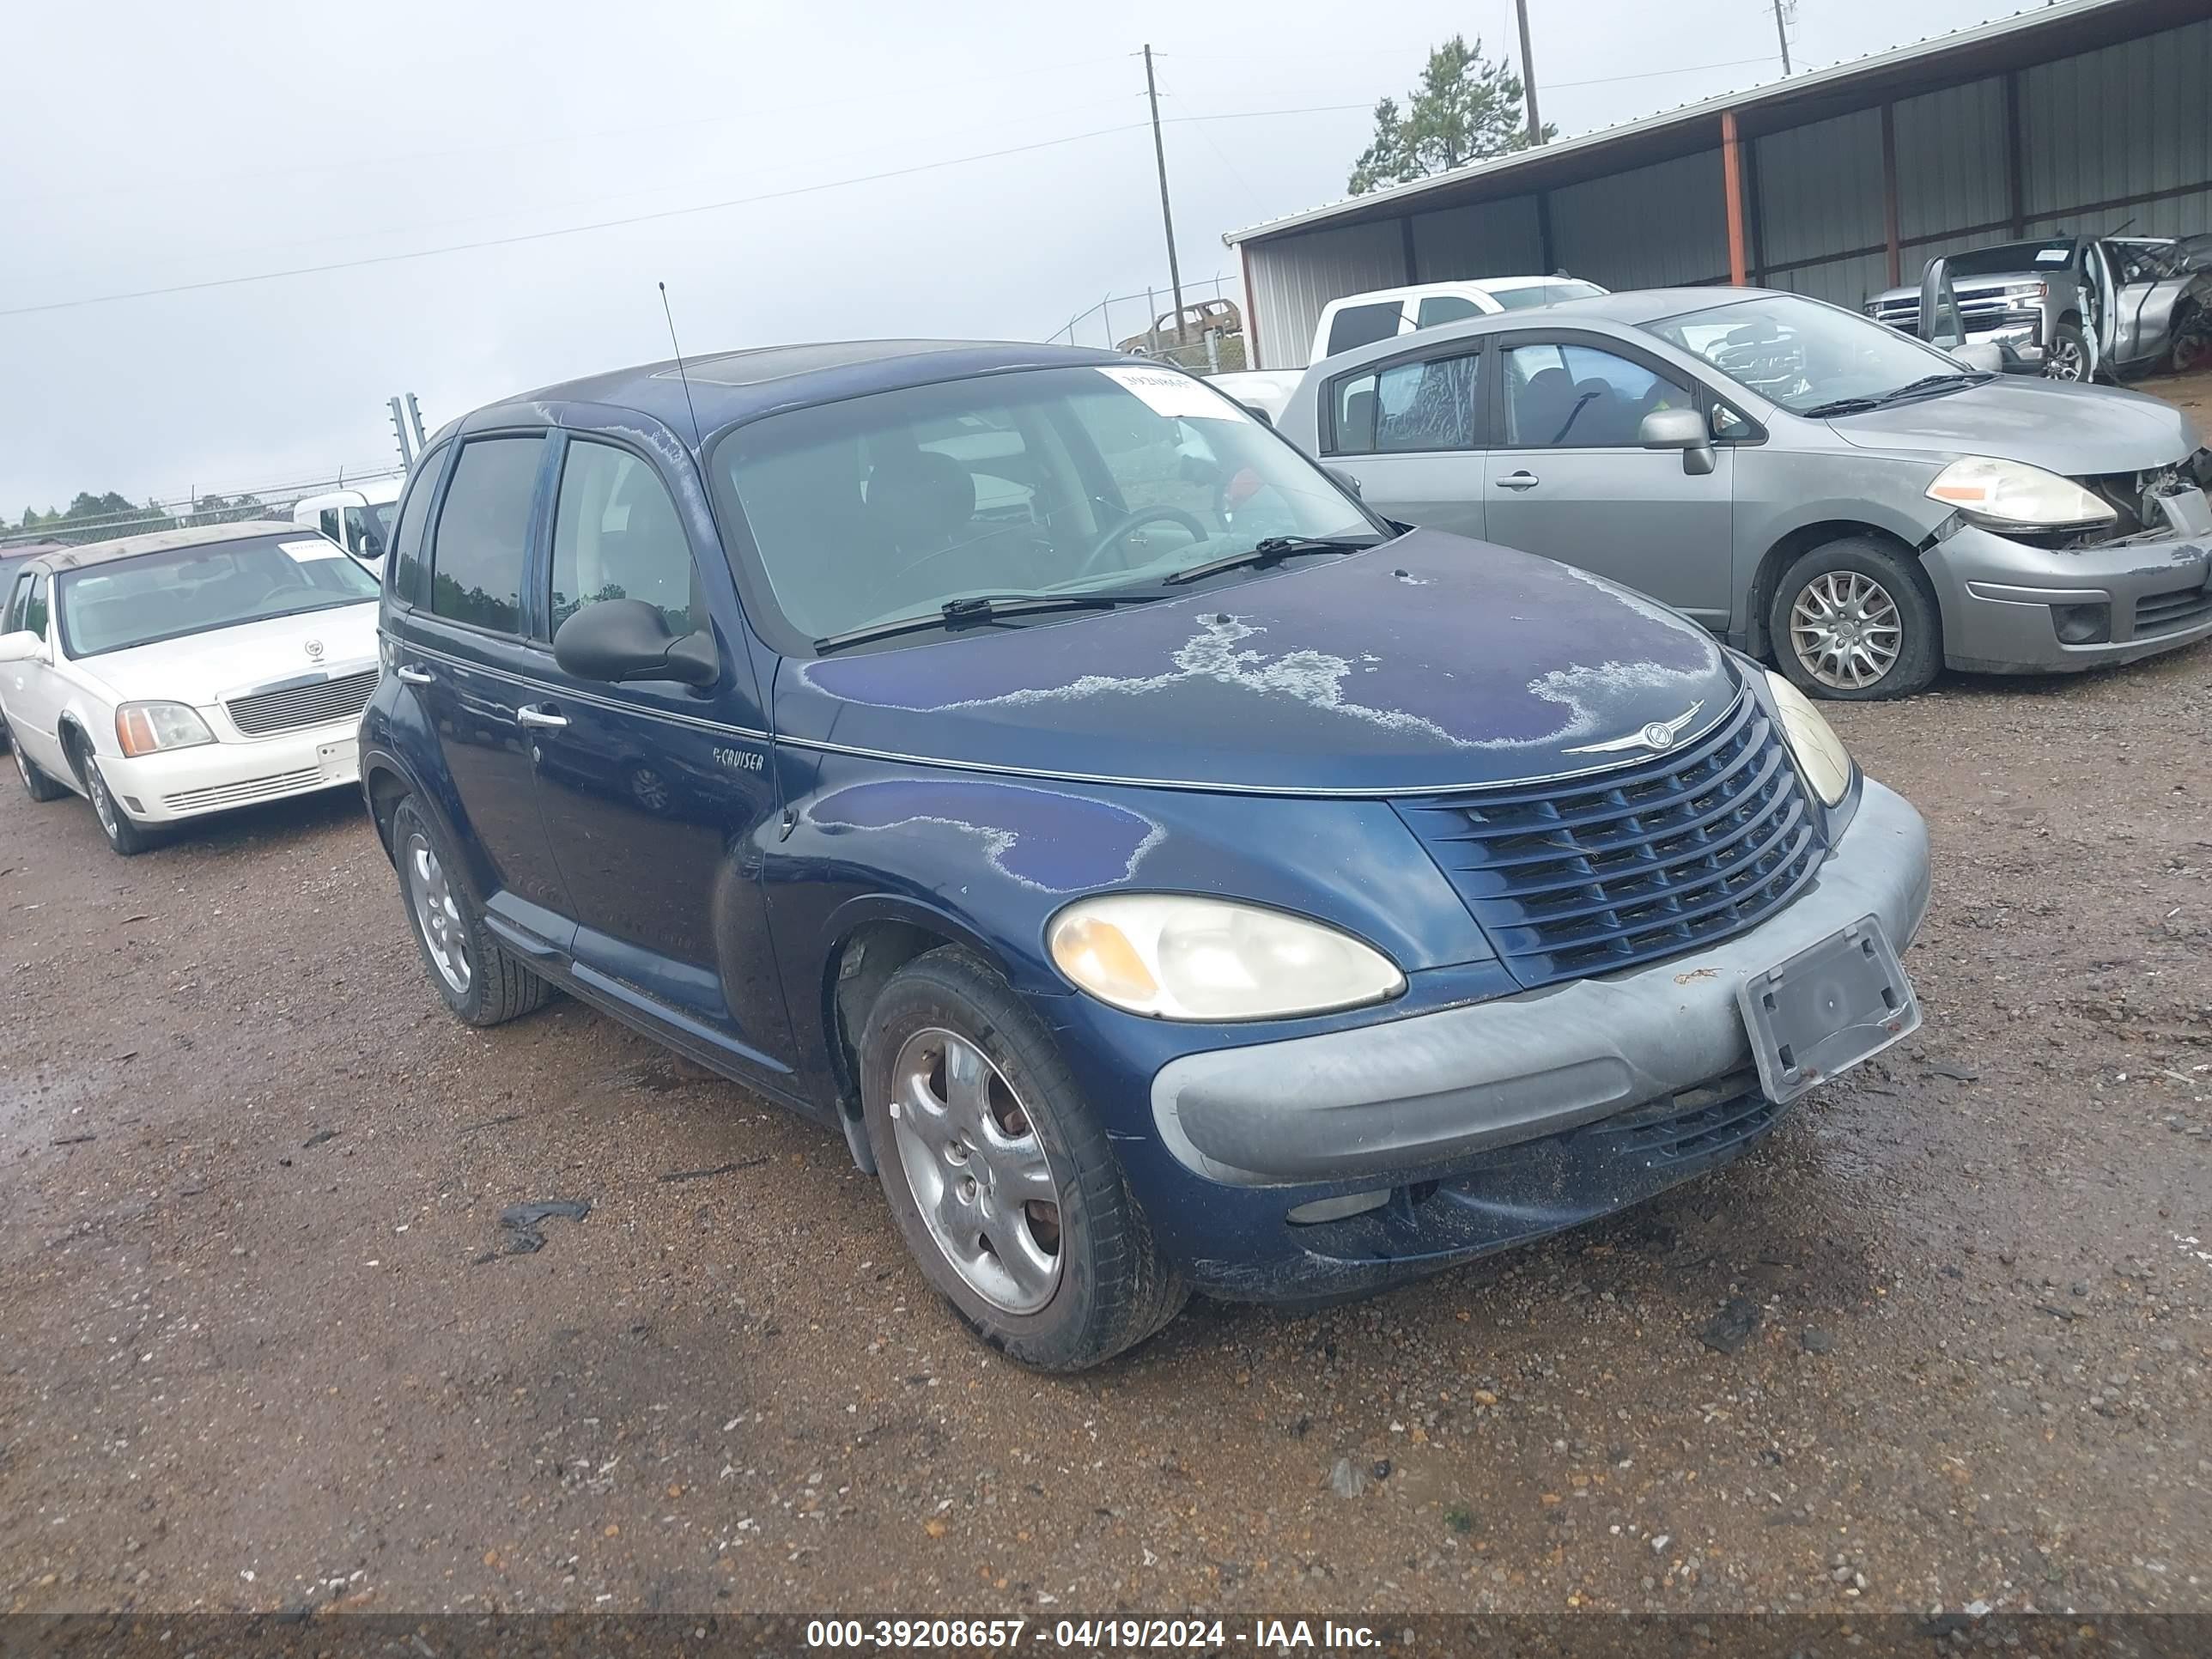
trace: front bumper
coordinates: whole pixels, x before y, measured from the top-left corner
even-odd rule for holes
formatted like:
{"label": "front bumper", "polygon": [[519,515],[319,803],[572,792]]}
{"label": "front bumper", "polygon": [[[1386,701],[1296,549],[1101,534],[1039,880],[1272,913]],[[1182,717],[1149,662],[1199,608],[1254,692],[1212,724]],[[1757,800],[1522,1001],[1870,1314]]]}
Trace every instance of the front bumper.
{"label": "front bumper", "polygon": [[221,741],[133,758],[104,754],[100,762],[109,787],[133,818],[146,823],[173,822],[263,802],[357,784],[359,776],[357,722],[350,719],[269,738]]}
{"label": "front bumper", "polygon": [[[2132,661],[2212,638],[2212,508],[2201,491],[2168,505],[2169,533],[2106,546],[2056,551],[2031,547],[1978,526],[1963,525],[1922,556],[1942,607],[1945,664],[1952,669],[1993,672],[2064,672]],[[2089,641],[2071,644],[2060,637],[2058,607],[2106,606],[2103,625]]]}
{"label": "front bumper", "polygon": [[[1181,1177],[1176,1206],[1200,1206],[1214,1220],[1181,1264],[1199,1289],[1234,1299],[1302,1303],[1360,1294],[1611,1212],[1741,1154],[1774,1126],[1783,1110],[1761,1094],[1735,992],[1740,981],[1872,913],[1900,951],[1918,927],[1929,901],[1929,866],[1926,827],[1909,803],[1869,780],[1856,812],[1810,889],[1765,924],[1709,949],[1621,974],[1318,1036],[1182,1056],[1156,1073],[1151,1099],[1154,1125]],[[1287,1212],[1316,1199],[1388,1189],[1386,1202],[1344,1219],[1291,1225]]]}

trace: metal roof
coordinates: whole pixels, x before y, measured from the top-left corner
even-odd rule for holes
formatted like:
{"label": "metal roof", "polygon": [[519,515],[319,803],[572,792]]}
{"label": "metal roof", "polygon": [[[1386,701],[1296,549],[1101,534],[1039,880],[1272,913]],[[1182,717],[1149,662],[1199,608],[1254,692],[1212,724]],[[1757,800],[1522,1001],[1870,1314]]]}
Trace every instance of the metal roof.
{"label": "metal roof", "polygon": [[159,552],[280,535],[305,539],[315,534],[292,522],[274,520],[241,520],[218,525],[169,529],[68,548],[63,551],[41,555],[40,561],[53,570],[72,569]]}
{"label": "metal roof", "polygon": [[1701,101],[1293,214],[1224,234],[1225,245],[1259,242],[1310,228],[1370,222],[1563,186],[1714,148],[1718,118],[1732,110],[1746,138],[2197,21],[2203,14],[2203,0],[2066,0],[1746,91],[1725,93]]}

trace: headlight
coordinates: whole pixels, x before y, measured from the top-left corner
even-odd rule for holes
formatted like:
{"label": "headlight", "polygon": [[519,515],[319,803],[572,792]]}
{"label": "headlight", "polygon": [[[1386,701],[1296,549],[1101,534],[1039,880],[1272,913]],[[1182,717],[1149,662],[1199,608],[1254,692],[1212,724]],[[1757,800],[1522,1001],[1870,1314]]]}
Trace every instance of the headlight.
{"label": "headlight", "polygon": [[1115,895],[1076,902],[1054,917],[1048,929],[1049,949],[1056,964],[1078,987],[1113,1006],[1169,1020],[1231,1021],[1310,1014],[1382,1001],[1403,991],[1407,981],[1397,968],[1373,949],[1333,929],[1277,911],[1211,899],[1163,895]]}
{"label": "headlight", "polygon": [[2001,524],[2051,528],[2096,525],[2116,519],[2116,509],[2069,479],[2022,463],[1995,458],[1969,457],[1953,462],[1930,483],[1925,493],[1929,498],[1978,518]]}
{"label": "headlight", "polygon": [[1770,671],[1765,676],[1787,744],[1808,785],[1828,807],[1842,802],[1850,787],[1853,766],[1846,748],[1814,705],[1790,681]]}
{"label": "headlight", "polygon": [[215,737],[201,716],[188,705],[167,702],[127,703],[118,708],[115,721],[117,738],[125,756],[135,757],[162,750],[212,743]]}
{"label": "headlight", "polygon": [[2007,298],[2031,298],[2039,300],[2047,296],[2047,285],[2040,281],[2008,284],[2001,290]]}

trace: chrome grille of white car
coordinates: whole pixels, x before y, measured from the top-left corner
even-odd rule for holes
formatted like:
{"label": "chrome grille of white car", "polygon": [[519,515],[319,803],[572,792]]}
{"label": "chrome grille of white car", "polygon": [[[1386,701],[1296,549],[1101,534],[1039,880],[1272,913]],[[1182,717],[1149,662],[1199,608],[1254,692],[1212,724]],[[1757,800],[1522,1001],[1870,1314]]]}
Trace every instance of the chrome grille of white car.
{"label": "chrome grille of white car", "polygon": [[232,697],[225,704],[239,732],[249,736],[270,735],[357,717],[374,693],[379,672],[372,668],[357,673]]}
{"label": "chrome grille of white car", "polygon": [[313,766],[264,777],[178,792],[162,797],[162,805],[169,811],[181,813],[236,805],[316,787],[325,781],[319,766]]}

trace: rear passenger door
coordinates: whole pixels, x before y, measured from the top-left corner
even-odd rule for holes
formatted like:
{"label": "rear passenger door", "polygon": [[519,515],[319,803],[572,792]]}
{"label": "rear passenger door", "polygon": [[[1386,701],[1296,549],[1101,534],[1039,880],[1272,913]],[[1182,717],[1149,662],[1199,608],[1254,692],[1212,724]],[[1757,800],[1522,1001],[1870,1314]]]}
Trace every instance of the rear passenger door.
{"label": "rear passenger door", "polygon": [[1486,465],[1486,527],[1490,539],[1595,572],[1660,599],[1717,630],[1729,625],[1733,596],[1733,454],[1728,445],[1717,446],[1711,473],[1688,473],[1681,450],[1645,450],[1637,440],[1643,416],[1662,408],[1704,409],[1705,395],[1675,368],[1609,337],[1547,331],[1498,336],[1491,410],[1491,445]]}
{"label": "rear passenger door", "polygon": [[642,991],[660,1019],[708,1027],[721,1043],[739,1045],[765,1070],[780,1073],[789,1051],[788,1025],[769,940],[761,877],[763,844],[773,834],[778,799],[749,666],[711,617],[705,573],[720,550],[707,541],[695,547],[666,480],[644,453],[604,439],[574,434],[564,440],[552,525],[546,634],[599,602],[625,598],[653,605],[674,638],[704,632],[720,661],[716,684],[700,689],[672,680],[611,684],[573,675],[552,663],[548,684],[526,708],[544,818],[578,927],[572,947],[576,973],[627,1001]]}
{"label": "rear passenger door", "polygon": [[548,441],[543,431],[472,437],[461,443],[417,569],[411,566],[394,576],[394,590],[411,583],[412,608],[394,617],[394,672],[418,703],[436,738],[453,799],[449,804],[470,874],[492,921],[526,951],[564,951],[572,931],[566,894],[539,811],[531,755],[531,736],[519,717],[550,669],[550,652],[534,640],[526,574],[542,516],[538,506]]}
{"label": "rear passenger door", "polygon": [[1480,447],[1484,411],[1484,352],[1480,340],[1423,356],[1364,368],[1332,380],[1325,391],[1323,459],[1359,481],[1364,501],[1389,519],[1479,538],[1485,535],[1484,459]]}

